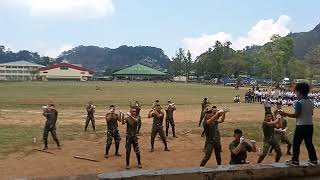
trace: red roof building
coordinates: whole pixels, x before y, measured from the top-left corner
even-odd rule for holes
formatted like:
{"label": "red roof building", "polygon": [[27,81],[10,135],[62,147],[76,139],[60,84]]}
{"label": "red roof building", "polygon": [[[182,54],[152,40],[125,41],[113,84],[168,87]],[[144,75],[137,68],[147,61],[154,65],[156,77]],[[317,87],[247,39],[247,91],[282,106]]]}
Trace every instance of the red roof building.
{"label": "red roof building", "polygon": [[40,68],[39,71],[40,76],[42,79],[43,80],[72,80],[87,81],[93,78],[94,71],[80,66],[68,63],[59,63],[61,64],[56,64],[45,67]]}

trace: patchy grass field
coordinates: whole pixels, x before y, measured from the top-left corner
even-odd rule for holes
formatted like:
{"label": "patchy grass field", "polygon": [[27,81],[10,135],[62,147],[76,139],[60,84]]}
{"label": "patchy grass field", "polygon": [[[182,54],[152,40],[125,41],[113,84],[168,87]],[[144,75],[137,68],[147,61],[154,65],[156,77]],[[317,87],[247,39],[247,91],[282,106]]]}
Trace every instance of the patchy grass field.
{"label": "patchy grass field", "polygon": [[83,106],[90,100],[94,101],[96,105],[104,106],[114,104],[121,106],[128,105],[128,100],[139,100],[144,106],[150,106],[155,99],[165,102],[169,99],[171,99],[180,105],[188,105],[199,104],[202,98],[206,96],[216,103],[225,103],[232,102],[233,98],[236,94],[243,94],[244,90],[235,91],[231,88],[207,86],[195,84],[154,83],[142,82],[119,83],[109,82],[39,82],[3,83],[0,83],[0,100],[2,108],[17,108],[38,109],[50,99],[54,100],[59,107],[67,107],[74,108]]}
{"label": "patchy grass field", "polygon": [[[118,158],[112,157],[107,160],[103,158],[105,141],[105,107],[111,104],[117,105],[119,110],[128,111],[128,100],[139,100],[142,104],[142,135],[139,141],[142,154],[142,161],[145,169],[152,168],[198,166],[203,156],[202,151],[204,139],[199,136],[203,128],[198,126],[201,99],[207,95],[211,102],[219,107],[227,106],[231,108],[231,112],[227,114],[225,123],[219,125],[223,147],[223,164],[228,164],[230,154],[228,150],[228,146],[232,138],[234,128],[242,129],[247,139],[256,139],[260,148],[263,135],[262,134],[261,123],[263,119],[264,111],[262,104],[236,104],[232,103],[234,96],[238,94],[242,96],[246,90],[242,89],[238,91],[228,87],[188,84],[160,83],[133,82],[127,83],[101,82],[25,82],[23,83],[0,83],[0,166],[4,171],[0,172],[0,179],[18,178],[23,176],[32,177],[40,177],[87,174],[111,171],[122,170],[124,166],[124,157]],[[169,138],[169,147],[172,152],[164,153],[161,141],[156,141],[156,150],[154,154],[149,153],[150,139],[150,132],[152,121],[146,117],[152,103],[155,99],[159,99],[163,104],[169,99],[174,101],[177,106],[175,117],[178,139]],[[49,99],[54,100],[57,106],[59,113],[57,128],[58,136],[63,146],[62,150],[56,150],[51,138],[49,147],[54,156],[31,150],[42,147],[42,131],[44,120],[41,114],[41,106],[47,103]],[[83,132],[84,127],[85,113],[84,107],[90,99],[97,105],[96,117],[97,133]],[[316,109],[314,117],[314,144],[320,147],[320,110]],[[94,164],[88,162],[72,159],[76,154],[96,159],[101,162]],[[125,126],[120,125],[120,131],[122,139],[120,151],[124,155]],[[291,138],[295,123],[295,119],[288,119],[290,136]],[[259,156],[255,153],[251,153],[248,158],[254,164]],[[268,163],[273,161],[274,156],[268,156],[264,162]],[[302,146],[302,158],[307,159],[305,148]],[[215,164],[214,155],[208,164]],[[132,164],[135,165],[135,156],[132,154]],[[281,160],[283,161],[291,157],[285,155]],[[286,111],[293,111],[293,108],[285,108]],[[33,138],[37,139],[36,144],[32,142]],[[282,150],[285,151],[285,145]]]}

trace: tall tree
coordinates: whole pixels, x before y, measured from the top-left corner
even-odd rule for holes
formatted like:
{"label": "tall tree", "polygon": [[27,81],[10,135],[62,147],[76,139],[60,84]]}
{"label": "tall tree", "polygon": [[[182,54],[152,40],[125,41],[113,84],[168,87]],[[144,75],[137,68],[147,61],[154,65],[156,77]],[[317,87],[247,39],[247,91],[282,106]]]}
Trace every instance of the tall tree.
{"label": "tall tree", "polygon": [[188,57],[184,57],[183,60],[183,70],[185,75],[186,75],[188,81],[189,79],[189,78],[192,68],[192,59],[190,51],[188,49],[187,56]]}
{"label": "tall tree", "polygon": [[169,74],[172,76],[182,76],[184,73],[183,63],[185,60],[186,59],[185,52],[182,48],[179,48],[178,53],[177,51],[175,55],[172,59],[172,60],[169,65]]}

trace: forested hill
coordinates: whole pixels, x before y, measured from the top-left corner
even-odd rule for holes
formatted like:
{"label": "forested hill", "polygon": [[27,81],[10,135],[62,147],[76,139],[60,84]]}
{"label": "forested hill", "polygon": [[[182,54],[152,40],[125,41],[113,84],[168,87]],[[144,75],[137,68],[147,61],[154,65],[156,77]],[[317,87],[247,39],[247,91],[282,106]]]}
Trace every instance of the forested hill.
{"label": "forested hill", "polygon": [[308,32],[306,32],[294,33],[287,35],[293,39],[294,46],[293,53],[294,51],[294,56],[298,58],[299,59],[303,59],[308,52],[317,47],[320,47],[320,24],[318,24],[314,29]]}
{"label": "forested hill", "polygon": [[144,46],[130,47],[132,46],[121,46],[115,49],[96,47],[98,46],[79,46],[68,51],[64,52],[59,56],[58,61],[62,61],[64,59],[68,60],[71,63],[77,64],[81,64],[84,66],[98,70],[103,71],[106,69],[111,69],[122,68],[128,66],[134,65],[138,63],[151,67],[159,69],[167,69],[170,60],[167,55],[165,55],[162,49],[154,47]]}

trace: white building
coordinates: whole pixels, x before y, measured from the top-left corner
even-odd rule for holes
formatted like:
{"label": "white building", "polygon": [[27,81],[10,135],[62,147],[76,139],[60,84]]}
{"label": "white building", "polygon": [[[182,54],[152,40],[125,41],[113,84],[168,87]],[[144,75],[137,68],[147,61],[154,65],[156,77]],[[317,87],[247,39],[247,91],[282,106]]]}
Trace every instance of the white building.
{"label": "white building", "polygon": [[86,81],[92,79],[94,71],[77,65],[66,63],[61,63],[59,64],[52,65],[45,67],[43,67],[39,69],[40,73],[39,74],[42,79],[42,80],[46,81],[51,80],[67,80]]}
{"label": "white building", "polygon": [[44,66],[41,65],[32,63],[25,61],[18,61],[14,62],[4,63],[0,64],[0,80],[13,81],[25,81],[36,80],[39,74],[39,73],[38,69]]}

